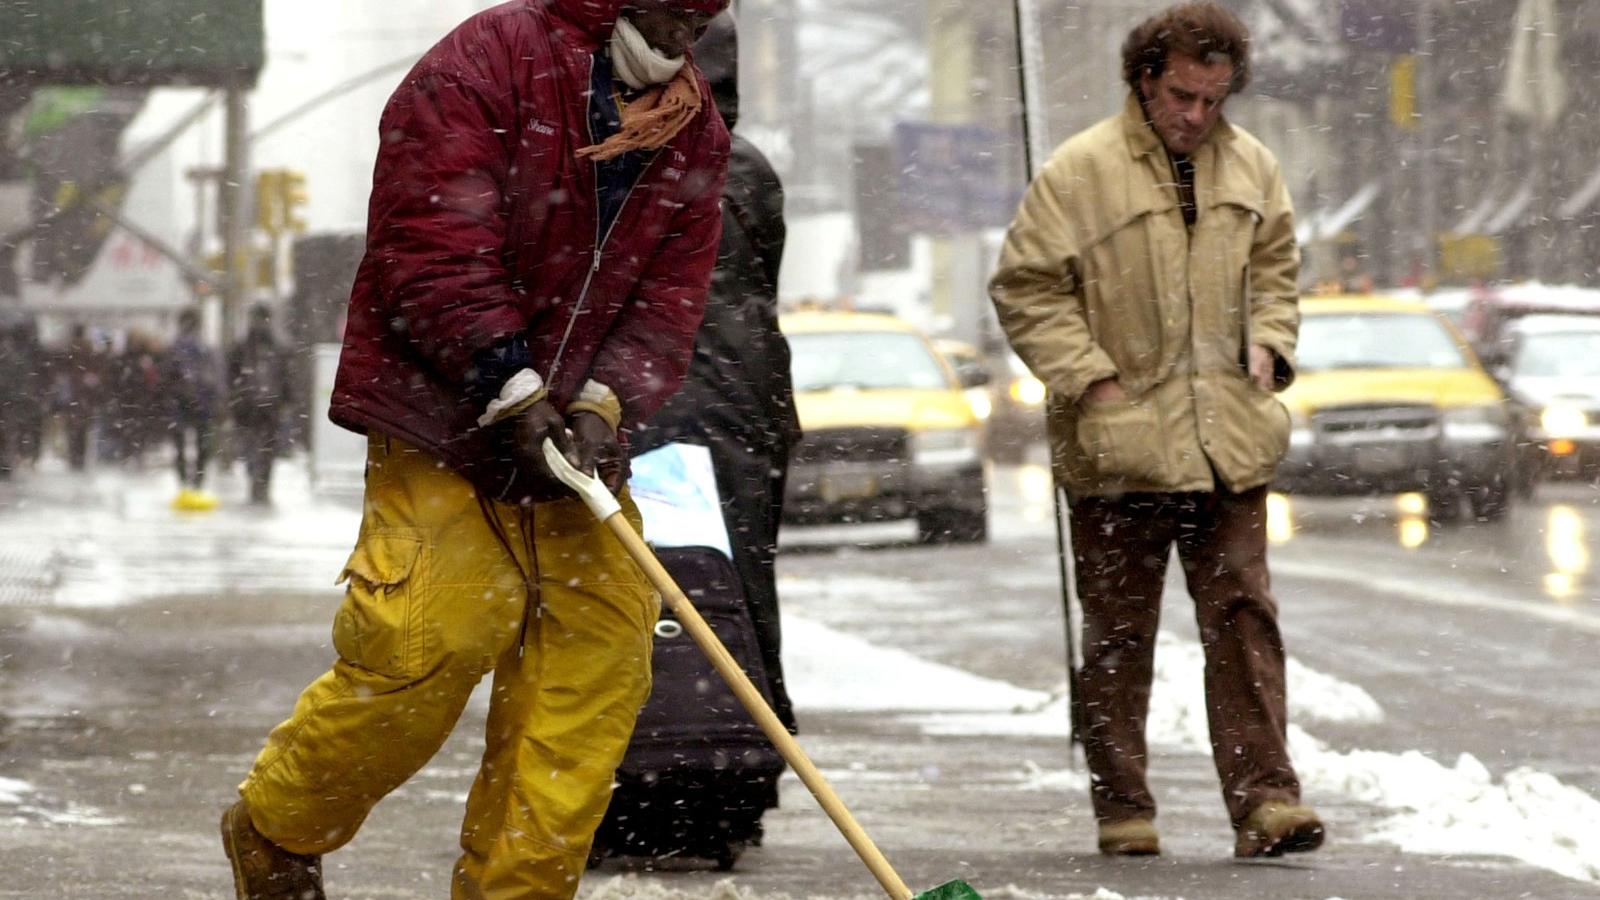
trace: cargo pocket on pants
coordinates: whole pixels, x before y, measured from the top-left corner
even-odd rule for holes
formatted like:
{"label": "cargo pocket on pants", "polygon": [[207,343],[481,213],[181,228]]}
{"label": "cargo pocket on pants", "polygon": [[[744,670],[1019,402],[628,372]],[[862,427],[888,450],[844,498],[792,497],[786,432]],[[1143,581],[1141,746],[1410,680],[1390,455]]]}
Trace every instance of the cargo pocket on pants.
{"label": "cargo pocket on pants", "polygon": [[1103,477],[1143,483],[1160,483],[1167,472],[1164,435],[1155,409],[1152,405],[1137,401],[1088,407],[1081,412],[1077,425],[1077,439],[1092,471]]}
{"label": "cargo pocket on pants", "polygon": [[419,644],[414,631],[416,580],[414,573],[422,550],[422,540],[414,535],[371,533],[362,535],[338,579],[347,585],[345,597],[333,624],[333,644],[340,657],[351,665],[388,677],[406,679],[417,677],[414,648]]}

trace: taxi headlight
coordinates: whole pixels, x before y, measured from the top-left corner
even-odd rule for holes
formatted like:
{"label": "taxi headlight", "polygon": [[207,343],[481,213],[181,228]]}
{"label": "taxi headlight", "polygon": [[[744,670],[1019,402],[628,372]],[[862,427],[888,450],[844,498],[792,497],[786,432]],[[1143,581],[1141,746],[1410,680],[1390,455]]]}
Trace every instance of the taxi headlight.
{"label": "taxi headlight", "polygon": [[969,405],[975,417],[981,421],[987,421],[993,413],[993,401],[989,391],[983,388],[972,388],[964,392]]}
{"label": "taxi headlight", "polygon": [[1008,392],[1012,400],[1020,405],[1029,407],[1042,405],[1046,397],[1046,388],[1039,379],[1031,375],[1026,375],[1016,379],[1010,384]]}
{"label": "taxi headlight", "polygon": [[1497,405],[1488,405],[1448,410],[1443,415],[1443,432],[1446,440],[1467,443],[1486,443],[1504,440],[1507,435],[1507,424],[1505,412]]}
{"label": "taxi headlight", "polygon": [[1557,404],[1545,408],[1540,417],[1540,424],[1547,437],[1557,438],[1574,436],[1588,426],[1588,418],[1583,410],[1575,407]]}
{"label": "taxi headlight", "polygon": [[979,435],[974,429],[939,429],[935,430],[912,432],[911,445],[913,464],[920,466],[951,466],[978,462],[981,456]]}

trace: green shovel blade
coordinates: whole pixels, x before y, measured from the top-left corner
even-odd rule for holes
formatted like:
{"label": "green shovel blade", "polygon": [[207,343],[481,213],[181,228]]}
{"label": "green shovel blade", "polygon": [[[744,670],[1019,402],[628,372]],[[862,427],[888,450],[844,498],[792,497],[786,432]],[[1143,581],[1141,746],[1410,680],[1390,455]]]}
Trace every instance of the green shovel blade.
{"label": "green shovel blade", "polygon": [[911,900],[982,900],[981,896],[969,885],[963,881],[956,880],[946,883],[930,890],[915,895]]}

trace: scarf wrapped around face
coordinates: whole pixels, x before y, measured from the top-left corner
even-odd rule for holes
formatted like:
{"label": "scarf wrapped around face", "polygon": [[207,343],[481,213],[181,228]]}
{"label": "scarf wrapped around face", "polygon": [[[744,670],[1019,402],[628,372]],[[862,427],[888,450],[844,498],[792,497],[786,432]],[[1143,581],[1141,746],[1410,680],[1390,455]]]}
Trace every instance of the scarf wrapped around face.
{"label": "scarf wrapped around face", "polygon": [[634,150],[655,150],[665,145],[700,112],[702,101],[694,68],[688,57],[667,58],[654,51],[627,19],[618,19],[611,46],[612,62],[619,76],[631,87],[645,91],[621,107],[621,130],[600,144],[581,148],[576,152],[579,157],[607,161]]}

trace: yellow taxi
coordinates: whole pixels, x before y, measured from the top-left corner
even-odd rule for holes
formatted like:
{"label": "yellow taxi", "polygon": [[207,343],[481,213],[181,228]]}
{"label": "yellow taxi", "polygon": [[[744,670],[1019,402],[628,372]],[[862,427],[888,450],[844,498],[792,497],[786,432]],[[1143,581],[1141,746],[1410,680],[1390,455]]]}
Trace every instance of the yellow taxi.
{"label": "yellow taxi", "polygon": [[922,542],[979,542],[987,539],[987,508],[983,459],[983,426],[954,370],[917,328],[891,315],[859,312],[804,310],[783,314],[779,323],[791,347],[795,400],[804,436],[791,455],[784,510],[784,520],[795,523],[860,522],[915,518]]}
{"label": "yellow taxi", "polygon": [[1293,422],[1289,452],[1277,475],[1276,488],[1296,494],[1354,494],[1417,491],[1428,496],[1431,517],[1444,521],[1459,517],[1463,501],[1478,520],[1500,519],[1509,507],[1517,480],[1519,423],[1504,391],[1486,371],[1466,341],[1446,319],[1421,302],[1365,295],[1304,298],[1296,382],[1281,395]]}

